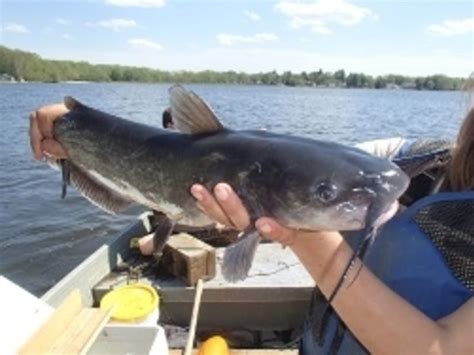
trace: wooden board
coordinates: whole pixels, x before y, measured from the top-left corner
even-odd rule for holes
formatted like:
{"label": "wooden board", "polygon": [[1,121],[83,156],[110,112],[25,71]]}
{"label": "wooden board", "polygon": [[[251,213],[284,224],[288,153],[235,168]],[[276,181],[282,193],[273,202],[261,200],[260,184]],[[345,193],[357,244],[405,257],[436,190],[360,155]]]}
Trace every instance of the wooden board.
{"label": "wooden board", "polygon": [[213,247],[201,241],[186,233],[181,233],[171,236],[163,251],[162,264],[174,275],[183,279],[188,286],[194,286],[200,278],[205,280],[214,278],[216,274],[216,253]]}
{"label": "wooden board", "polygon": [[20,350],[18,354],[84,354],[97,336],[102,328],[109,319],[111,311],[106,311],[96,308],[83,308],[80,292],[76,289],[68,296],[47,321]]}

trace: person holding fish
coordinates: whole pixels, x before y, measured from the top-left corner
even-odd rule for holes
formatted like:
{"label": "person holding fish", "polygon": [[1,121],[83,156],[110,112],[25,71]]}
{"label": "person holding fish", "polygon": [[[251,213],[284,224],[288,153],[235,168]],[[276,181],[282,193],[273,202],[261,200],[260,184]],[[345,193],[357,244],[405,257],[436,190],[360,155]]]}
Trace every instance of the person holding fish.
{"label": "person holding fish", "polygon": [[174,129],[174,124],[172,119],[171,112],[170,108],[168,108],[164,110],[162,114],[162,127],[166,129]]}
{"label": "person holding fish", "polygon": [[[471,340],[474,321],[474,226],[474,108],[472,106],[463,123],[442,183],[441,192],[420,199],[404,211],[382,225],[364,262],[355,256],[352,244],[359,244],[366,236],[356,232],[348,232],[343,235],[339,231],[323,230],[319,231],[285,227],[272,217],[253,218],[249,212],[249,205],[226,183],[217,183],[211,192],[203,185],[193,185],[190,192],[197,201],[199,208],[216,221],[243,231],[255,228],[259,234],[291,248],[316,282],[319,290],[314,300],[315,310],[301,343],[301,352],[308,354],[355,354],[376,353],[419,354],[474,354],[474,344]],[[65,148],[56,140],[54,122],[70,110],[77,110],[78,103],[70,102],[69,107],[57,105],[43,107],[30,115],[30,136],[33,153],[37,160],[49,155],[61,160],[69,157]],[[315,191],[321,200],[332,200],[334,191],[329,185],[318,185]],[[397,173],[387,169],[383,177],[387,179]],[[175,119],[180,130],[181,119],[178,111]],[[385,210],[374,216],[374,225]],[[390,188],[382,182],[380,186]],[[179,94],[186,95],[178,89]]]}
{"label": "person holding fish", "polygon": [[[302,340],[300,349],[302,354],[363,354],[368,353],[407,354],[474,354],[472,338],[474,323],[474,109],[473,106],[462,124],[452,156],[441,183],[441,192],[421,199],[386,224],[379,233],[365,262],[366,269],[359,259],[346,277],[343,285],[329,307],[323,297],[313,299],[319,314],[313,315],[320,320],[308,326]],[[347,238],[335,231],[305,231],[285,228],[272,218],[260,218],[255,223],[260,234],[291,248],[316,282],[321,295],[329,299],[353,253],[350,242],[351,235]],[[201,185],[194,185],[191,190],[203,210],[219,222],[244,231],[250,223],[248,214],[242,202],[229,185],[223,183],[216,186],[213,195]],[[328,319],[324,316],[331,311],[336,311]]]}

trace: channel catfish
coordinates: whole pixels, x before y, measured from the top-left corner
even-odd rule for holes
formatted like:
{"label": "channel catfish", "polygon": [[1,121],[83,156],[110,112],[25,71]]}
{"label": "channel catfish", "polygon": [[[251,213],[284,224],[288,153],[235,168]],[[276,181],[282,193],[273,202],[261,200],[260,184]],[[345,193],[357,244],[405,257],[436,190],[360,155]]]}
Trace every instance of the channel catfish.
{"label": "channel catfish", "polygon": [[[226,182],[232,186],[248,210],[252,221],[262,216],[272,217],[287,227],[309,230],[345,230],[372,229],[395,214],[398,199],[408,186],[409,179],[397,166],[387,160],[375,157],[358,149],[330,142],[262,131],[234,130],[224,127],[208,104],[197,95],[177,84],[169,89],[171,113],[178,131],[166,130],[130,121],[89,107],[70,97],[65,97],[65,104],[70,111],[54,123],[54,135],[68,153],[68,160],[63,163],[63,179],[66,184],[70,180],[85,197],[108,212],[118,213],[134,202],[166,214],[171,222],[166,234],[161,232],[157,245],[162,246],[171,231],[173,223],[191,226],[205,226],[213,223],[197,206],[189,191],[192,184],[201,183],[211,190],[219,182]],[[222,269],[223,277],[234,282],[246,278],[260,237],[252,223],[237,241],[226,249]]]}

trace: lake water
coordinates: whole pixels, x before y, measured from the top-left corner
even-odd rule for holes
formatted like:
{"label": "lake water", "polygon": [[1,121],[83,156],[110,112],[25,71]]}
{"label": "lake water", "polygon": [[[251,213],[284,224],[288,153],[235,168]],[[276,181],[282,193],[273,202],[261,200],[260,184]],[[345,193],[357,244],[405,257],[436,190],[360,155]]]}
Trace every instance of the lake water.
{"label": "lake water", "polygon": [[[161,126],[161,113],[168,103],[167,89],[170,85],[121,84],[1,84],[0,89],[0,273],[37,295],[42,294],[110,237],[122,229],[140,213],[140,209],[135,208],[120,216],[110,216],[93,206],[71,189],[65,201],[60,198],[61,180],[59,172],[50,169],[46,164],[34,161],[30,152],[28,133],[28,113],[42,104],[58,102],[66,95],[71,95],[89,105],[121,116],[152,125]],[[254,129],[265,128],[272,131],[330,140],[350,144],[361,141],[390,136],[454,138],[466,108],[466,95],[460,92],[446,92],[328,89],[250,86],[188,85],[212,105],[224,124],[234,129]]]}

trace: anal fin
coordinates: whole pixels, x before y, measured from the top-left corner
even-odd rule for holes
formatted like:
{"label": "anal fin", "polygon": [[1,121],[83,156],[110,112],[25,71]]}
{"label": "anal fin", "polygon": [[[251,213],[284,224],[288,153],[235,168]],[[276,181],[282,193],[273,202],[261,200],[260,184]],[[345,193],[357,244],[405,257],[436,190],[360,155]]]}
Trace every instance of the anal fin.
{"label": "anal fin", "polygon": [[63,171],[63,195],[65,196],[65,190],[70,180],[81,194],[92,203],[102,209],[109,213],[115,214],[124,210],[132,204],[132,201],[112,190],[98,181],[84,170],[79,167],[70,161],[60,163]]}
{"label": "anal fin", "polygon": [[246,278],[251,267],[256,250],[261,238],[255,227],[244,232],[242,236],[234,243],[226,248],[222,265],[222,273],[225,279],[230,282],[235,282],[243,280]]}

